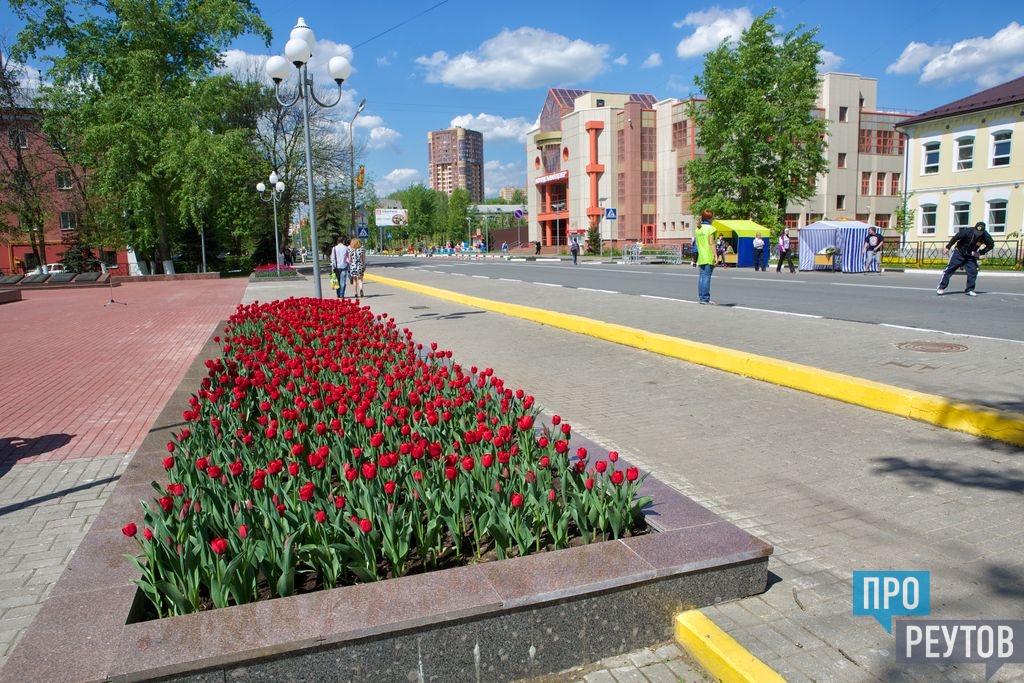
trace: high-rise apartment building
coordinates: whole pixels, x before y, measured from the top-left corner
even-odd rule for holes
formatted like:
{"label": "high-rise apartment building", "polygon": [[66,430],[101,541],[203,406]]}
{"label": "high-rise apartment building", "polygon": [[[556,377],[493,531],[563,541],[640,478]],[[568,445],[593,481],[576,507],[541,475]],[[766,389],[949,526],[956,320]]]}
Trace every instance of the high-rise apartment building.
{"label": "high-rise apartment building", "polygon": [[428,174],[430,188],[450,195],[455,189],[460,188],[467,190],[473,203],[482,203],[484,196],[484,175],[483,138],[482,133],[459,127],[451,129],[428,132]]}
{"label": "high-rise apartment building", "polygon": [[[694,121],[688,112],[702,100],[657,99],[651,95],[550,89],[539,119],[539,128],[528,133],[526,151],[530,238],[546,245],[565,244],[569,236],[582,234],[594,225],[604,241],[688,242],[697,222],[692,210],[692,195],[685,172],[687,163],[701,154]],[[902,201],[904,182],[904,140],[895,125],[911,116],[905,113],[880,111],[876,104],[877,80],[850,74],[829,73],[822,75],[819,96],[812,114],[828,120],[827,148],[828,173],[818,178],[816,195],[801,204],[788,206],[782,220],[788,227],[801,227],[822,218],[860,220],[888,229],[895,223],[893,214]]]}

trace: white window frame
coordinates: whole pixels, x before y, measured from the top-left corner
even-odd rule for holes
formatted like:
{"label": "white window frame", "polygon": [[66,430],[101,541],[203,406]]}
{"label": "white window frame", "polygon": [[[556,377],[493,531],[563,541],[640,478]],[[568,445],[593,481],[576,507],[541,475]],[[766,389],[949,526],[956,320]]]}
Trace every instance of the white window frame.
{"label": "white window frame", "polygon": [[[918,229],[920,235],[935,235],[937,223],[937,204],[922,204],[920,207],[920,223]],[[931,223],[929,226],[926,220],[930,215]]]}
{"label": "white window frame", "polygon": [[73,189],[73,180],[71,171],[67,169],[61,169],[56,171],[55,177],[56,187],[59,190],[65,191]]}
{"label": "white window frame", "polygon": [[[930,175],[937,174],[940,168],[941,156],[940,154],[941,146],[940,142],[934,141],[922,144],[922,175]],[[933,152],[935,156],[934,163],[929,163],[929,154]]]}
{"label": "white window frame", "polygon": [[76,213],[68,211],[62,211],[60,214],[60,229],[62,232],[69,231],[73,231],[78,229],[78,222]]}
{"label": "white window frame", "polygon": [[[973,135],[961,136],[955,140],[956,146],[956,155],[954,161],[954,172],[963,171],[968,171],[973,169],[975,138]],[[963,156],[966,150],[968,153],[967,157]]]}
{"label": "white window frame", "polygon": [[950,218],[951,234],[956,234],[960,229],[971,226],[970,216],[971,206],[971,201],[957,201],[950,204]]}
{"label": "white window frame", "polygon": [[[1007,129],[993,131],[991,135],[991,146],[992,152],[990,162],[990,167],[995,168],[1000,168],[1009,166],[1011,162],[1012,146],[1012,131]],[[1006,154],[997,156],[997,147],[1004,142],[1007,147]],[[1005,136],[1005,140],[996,140],[1000,136]],[[999,161],[1005,159],[1004,163],[996,163]]]}
{"label": "white window frame", "polygon": [[[988,231],[992,234],[1006,234],[1006,220],[1008,205],[1008,200],[1001,198],[997,199],[988,200],[986,210]],[[995,216],[997,211],[1001,211],[1002,217],[1002,221],[998,222]],[[995,204],[1002,204],[1001,208],[995,208]]]}

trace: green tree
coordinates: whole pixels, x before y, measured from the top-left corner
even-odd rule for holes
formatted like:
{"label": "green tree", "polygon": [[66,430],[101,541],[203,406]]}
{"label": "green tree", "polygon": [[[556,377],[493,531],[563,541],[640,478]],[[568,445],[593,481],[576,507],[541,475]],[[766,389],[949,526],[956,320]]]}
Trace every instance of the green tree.
{"label": "green tree", "polygon": [[452,193],[447,202],[447,215],[444,232],[435,241],[442,244],[448,241],[460,241],[466,233],[467,224],[466,219],[470,214],[471,198],[467,189],[457,188]]}
{"label": "green tree", "polygon": [[[252,2],[241,0],[199,0],[189,3],[153,3],[146,0],[69,0],[58,4],[43,0],[11,0],[10,6],[26,26],[19,34],[13,53],[20,58],[34,57],[50,47],[58,50],[48,74],[54,85],[47,90],[50,102],[75,103],[75,115],[63,118],[67,133],[81,141],[79,164],[91,170],[90,183],[104,202],[105,221],[122,220],[131,231],[130,242],[140,254],[152,254],[168,265],[172,248],[187,225],[217,214],[206,200],[217,183],[211,175],[224,170],[218,163],[236,168],[238,159],[245,156],[236,146],[249,139],[224,112],[234,110],[231,93],[238,94],[211,73],[222,64],[220,55],[240,34],[257,33],[269,43],[270,32]],[[201,156],[201,152],[215,151],[212,157]]]}
{"label": "green tree", "polygon": [[817,69],[821,44],[815,39],[816,31],[801,32],[799,28],[780,36],[772,22],[774,9],[754,20],[734,48],[725,42],[706,56],[704,70],[694,80],[707,100],[690,104],[697,131],[697,143],[704,155],[688,163],[686,170],[694,196],[694,214],[710,208],[720,217],[751,218],[776,232],[781,228],[786,206],[791,202],[800,202],[814,195],[816,177],[828,170],[824,153],[826,122],[813,116],[819,84]]}

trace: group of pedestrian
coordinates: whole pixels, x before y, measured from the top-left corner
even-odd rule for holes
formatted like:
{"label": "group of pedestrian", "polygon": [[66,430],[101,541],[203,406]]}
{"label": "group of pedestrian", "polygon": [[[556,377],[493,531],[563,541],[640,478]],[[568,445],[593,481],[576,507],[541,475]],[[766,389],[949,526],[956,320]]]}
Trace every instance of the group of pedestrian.
{"label": "group of pedestrian", "polygon": [[352,284],[355,292],[355,298],[363,298],[363,282],[366,264],[366,252],[359,238],[350,239],[346,236],[339,236],[337,243],[332,249],[330,259],[333,274],[332,287],[335,287],[338,298],[345,298],[346,284]]}
{"label": "group of pedestrian", "polygon": [[[951,256],[936,291],[939,296],[945,294],[952,274],[963,267],[967,277],[965,295],[974,296],[978,271],[978,258],[994,249],[994,240],[986,230],[986,224],[980,221],[973,227],[967,227],[958,231],[944,247],[943,254]],[[698,300],[700,304],[713,304],[710,295],[711,278],[715,266],[721,264],[723,239],[716,237],[716,231],[713,225],[714,213],[710,210],[704,210],[701,215],[701,221],[695,232],[693,256],[693,264],[700,269],[698,276]],[[865,272],[882,272],[879,264],[884,238],[874,226],[870,226],[862,248]],[[779,256],[776,272],[780,272],[784,261],[792,272],[796,272],[789,230],[785,228],[779,235],[777,246]],[[765,271],[767,266],[766,241],[758,231],[752,241],[755,271]]]}

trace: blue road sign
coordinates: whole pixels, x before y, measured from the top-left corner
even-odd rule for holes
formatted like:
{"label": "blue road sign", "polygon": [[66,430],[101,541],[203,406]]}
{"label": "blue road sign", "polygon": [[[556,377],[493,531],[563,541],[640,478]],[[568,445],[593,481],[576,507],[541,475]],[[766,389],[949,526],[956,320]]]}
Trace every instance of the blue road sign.
{"label": "blue road sign", "polygon": [[361,239],[365,239],[369,238],[369,228],[366,226],[359,226],[357,229],[357,237]]}
{"label": "blue road sign", "polygon": [[605,208],[605,212],[604,217],[607,220],[617,220],[617,209],[609,207],[610,208]]}
{"label": "blue road sign", "polygon": [[523,216],[523,211],[520,209],[516,209],[514,212],[514,217],[517,219],[521,219]]}

